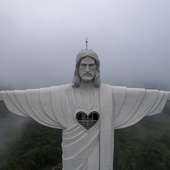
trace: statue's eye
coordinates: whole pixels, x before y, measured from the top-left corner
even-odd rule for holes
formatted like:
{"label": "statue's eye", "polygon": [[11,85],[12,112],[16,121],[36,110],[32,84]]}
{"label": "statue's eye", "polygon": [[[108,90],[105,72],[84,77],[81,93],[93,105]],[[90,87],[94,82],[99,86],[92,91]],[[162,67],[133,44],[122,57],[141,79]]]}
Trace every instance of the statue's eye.
{"label": "statue's eye", "polygon": [[85,64],[80,64],[80,66],[85,67],[87,65]]}
{"label": "statue's eye", "polygon": [[92,67],[96,65],[95,64],[91,64],[88,66]]}

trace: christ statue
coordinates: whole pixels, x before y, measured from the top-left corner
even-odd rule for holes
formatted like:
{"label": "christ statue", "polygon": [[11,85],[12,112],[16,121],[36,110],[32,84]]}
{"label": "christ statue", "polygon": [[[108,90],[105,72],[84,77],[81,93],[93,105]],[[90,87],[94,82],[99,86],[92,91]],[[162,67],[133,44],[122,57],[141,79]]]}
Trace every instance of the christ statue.
{"label": "christ statue", "polygon": [[151,90],[113,86],[101,83],[100,74],[100,62],[98,56],[94,51],[86,49],[87,50],[82,50],[77,54],[73,83],[71,84],[59,86],[54,86],[47,88],[21,90],[7,91],[0,91],[0,100],[4,102],[9,110],[14,113],[21,116],[30,117],[43,125],[53,128],[62,129],[62,148],[63,154],[62,156],[63,170],[113,170],[114,140],[114,129],[118,129],[127,127],[133,125],[138,122],[144,117],[161,113],[167,101],[170,100],[170,92],[166,91]]}

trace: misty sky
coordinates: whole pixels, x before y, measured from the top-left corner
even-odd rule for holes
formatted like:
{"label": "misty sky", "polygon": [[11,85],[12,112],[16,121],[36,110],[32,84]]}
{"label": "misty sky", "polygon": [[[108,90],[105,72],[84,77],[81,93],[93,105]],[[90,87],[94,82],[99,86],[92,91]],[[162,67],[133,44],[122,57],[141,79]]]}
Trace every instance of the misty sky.
{"label": "misty sky", "polygon": [[87,36],[89,41],[88,48],[96,51],[101,61],[101,74],[102,82],[111,84],[132,87],[143,87],[170,90],[170,0],[0,0],[0,89],[16,89],[37,88],[64,84],[72,82],[76,56],[79,51],[85,48],[85,40]]}

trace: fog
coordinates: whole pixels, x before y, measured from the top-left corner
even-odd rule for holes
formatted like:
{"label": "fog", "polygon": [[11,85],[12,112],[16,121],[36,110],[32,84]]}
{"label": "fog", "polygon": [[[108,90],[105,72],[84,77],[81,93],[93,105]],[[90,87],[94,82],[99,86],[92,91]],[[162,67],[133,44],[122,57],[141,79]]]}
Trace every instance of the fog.
{"label": "fog", "polygon": [[137,0],[120,1],[106,0],[108,1],[96,0],[92,1],[88,0],[57,1],[53,0],[48,1],[44,0],[31,0],[27,1],[17,0],[1,0],[0,5],[0,90],[36,88],[71,83],[75,65],[75,59],[78,52],[85,48],[85,39],[88,38],[88,48],[96,51],[101,61],[101,72],[102,82],[114,85],[118,85],[132,87],[158,88],[159,89],[170,90],[170,82],[169,75],[170,69],[169,65],[170,55],[170,50],[169,46],[170,42],[170,13],[169,8],[170,2],[167,0],[162,1],[158,0]]}
{"label": "fog", "polygon": [[[88,48],[94,50],[98,55],[101,61],[101,74],[102,82],[114,85],[133,87],[152,88],[163,90],[170,90],[170,46],[170,12],[169,8],[170,4],[169,0],[159,1],[161,0],[121,0],[117,1],[113,0],[80,0],[74,0],[70,1],[62,0],[31,0],[27,1],[19,0],[0,0],[0,90],[37,88],[71,83],[72,81],[75,64],[75,59],[77,54],[80,50],[85,49],[85,39],[88,38]],[[0,138],[3,134],[8,133],[8,128],[3,126],[1,122]],[[10,121],[10,127],[19,126],[23,123],[19,121]],[[4,120],[5,124],[8,119]]]}
{"label": "fog", "polygon": [[4,103],[2,102],[0,102],[0,151],[8,148],[8,145],[15,139],[19,139],[22,134],[23,130],[22,126],[26,124],[25,123],[31,120],[30,118],[26,118],[15,115],[9,112],[6,107]]}

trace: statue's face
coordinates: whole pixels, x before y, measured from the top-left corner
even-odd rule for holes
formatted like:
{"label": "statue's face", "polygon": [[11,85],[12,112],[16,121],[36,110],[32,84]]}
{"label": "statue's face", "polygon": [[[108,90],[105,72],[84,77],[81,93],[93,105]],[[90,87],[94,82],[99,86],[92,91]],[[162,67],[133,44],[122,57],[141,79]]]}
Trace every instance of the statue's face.
{"label": "statue's face", "polygon": [[86,57],[82,59],[79,66],[79,74],[82,80],[85,81],[92,81],[94,78],[96,74],[96,64],[94,59],[90,57]]}

